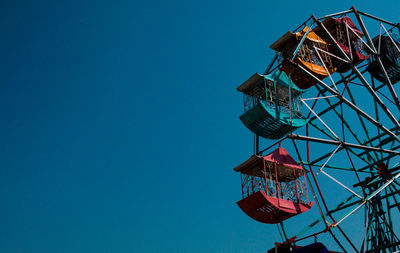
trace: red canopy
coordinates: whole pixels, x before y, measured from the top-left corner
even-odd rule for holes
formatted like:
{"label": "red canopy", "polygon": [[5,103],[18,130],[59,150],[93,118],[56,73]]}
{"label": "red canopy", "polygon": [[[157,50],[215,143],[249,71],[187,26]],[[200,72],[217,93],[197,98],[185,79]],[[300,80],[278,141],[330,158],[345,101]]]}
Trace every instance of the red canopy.
{"label": "red canopy", "polygon": [[347,23],[348,26],[352,28],[355,32],[357,32],[360,37],[364,36],[363,32],[361,32],[349,17],[346,16],[340,19],[336,19],[336,22],[343,23]]}
{"label": "red canopy", "polygon": [[302,166],[295,161],[289,154],[287,150],[281,147],[278,148],[271,153],[264,157],[264,160],[281,165],[292,168],[297,169],[303,170]]}
{"label": "red canopy", "polygon": [[302,166],[295,161],[289,154],[287,150],[281,147],[280,147],[271,153],[263,157],[262,156],[254,155],[234,169],[236,171],[253,176],[260,177],[264,177],[264,167],[263,162],[265,162],[267,175],[268,177],[271,172],[275,178],[275,168],[277,174],[276,174],[278,181],[289,181],[294,180],[304,174],[304,170]]}

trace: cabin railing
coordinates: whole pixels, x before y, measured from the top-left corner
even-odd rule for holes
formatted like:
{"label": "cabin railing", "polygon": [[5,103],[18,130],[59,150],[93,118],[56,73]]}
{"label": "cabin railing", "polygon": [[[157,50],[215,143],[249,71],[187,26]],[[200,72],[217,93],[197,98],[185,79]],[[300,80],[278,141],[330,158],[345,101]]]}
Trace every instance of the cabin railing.
{"label": "cabin railing", "polygon": [[[269,97],[267,101],[266,100],[245,94],[243,94],[244,108],[244,112],[246,112],[250,110],[256,106],[258,104],[262,102],[268,106],[272,109],[278,109],[278,111],[284,113],[292,115],[293,117],[300,118],[304,118],[304,117],[301,112],[303,106],[298,97],[293,102],[289,109],[289,104],[287,100],[280,99],[276,99],[276,101],[273,97]],[[276,103],[277,101],[278,107],[279,108],[276,108]]]}

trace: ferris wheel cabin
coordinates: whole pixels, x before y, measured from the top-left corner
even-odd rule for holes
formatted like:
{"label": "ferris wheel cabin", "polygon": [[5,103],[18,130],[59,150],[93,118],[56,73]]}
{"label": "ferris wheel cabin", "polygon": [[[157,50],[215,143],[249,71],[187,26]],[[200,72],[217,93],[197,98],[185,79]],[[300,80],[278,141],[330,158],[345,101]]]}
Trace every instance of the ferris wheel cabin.
{"label": "ferris wheel cabin", "polygon": [[[309,77],[298,68],[291,64],[291,59],[295,53],[296,55],[293,61],[308,70],[314,75],[321,80],[325,78],[330,74],[334,73],[336,69],[333,67],[330,55],[326,53],[328,50],[328,43],[321,38],[308,27],[304,27],[304,29],[296,33],[289,31],[270,46],[270,48],[280,53],[284,59],[281,66],[281,70],[284,71],[297,86],[302,89],[308,89],[317,83]],[[303,36],[306,36],[303,42],[302,41]],[[299,48],[298,49],[299,43],[302,43]],[[299,52],[296,52],[297,47]]]}
{"label": "ferris wheel cabin", "polygon": [[300,89],[292,82],[289,79],[285,73],[281,71],[277,71],[272,74],[264,76],[256,73],[240,86],[237,89],[244,94],[244,105],[245,113],[239,118],[247,128],[257,135],[269,139],[278,139],[283,137],[292,131],[306,124],[307,120],[301,115],[298,98],[304,91]]}
{"label": "ferris wheel cabin", "polygon": [[268,249],[268,253],[339,253],[334,251],[329,251],[322,243],[316,242],[315,243],[305,246],[302,247],[297,245],[283,244],[279,243],[275,243],[275,247],[269,250]]}
{"label": "ferris wheel cabin", "polygon": [[[389,36],[378,36],[373,39],[374,46],[378,51],[381,58],[382,63],[387,74],[390,80],[391,84],[397,83],[400,79],[400,39],[399,35],[393,33]],[[375,59],[368,68],[368,72],[376,79],[383,83],[387,83],[384,72],[383,72],[377,59]]]}
{"label": "ferris wheel cabin", "polygon": [[296,215],[306,212],[312,207],[313,202],[309,202],[305,178],[305,171],[303,167],[294,160],[284,148],[280,147],[266,156],[254,155],[233,170],[241,173],[242,193],[242,200],[237,202],[238,206],[250,217],[259,222],[271,224],[276,224]]}
{"label": "ferris wheel cabin", "polygon": [[[364,35],[357,27],[349,17],[346,16],[342,18],[328,18],[322,22],[323,26],[327,29],[330,34],[335,40],[338,45],[346,54],[352,61],[352,65],[357,65],[363,61],[369,58],[369,54],[363,49],[362,39]],[[343,73],[348,71],[352,68],[348,64],[332,56],[332,63],[338,73]],[[325,40],[329,42],[328,36],[319,24],[313,31],[319,36]],[[328,49],[335,55],[340,56],[340,53],[338,53],[336,48],[330,45]]]}

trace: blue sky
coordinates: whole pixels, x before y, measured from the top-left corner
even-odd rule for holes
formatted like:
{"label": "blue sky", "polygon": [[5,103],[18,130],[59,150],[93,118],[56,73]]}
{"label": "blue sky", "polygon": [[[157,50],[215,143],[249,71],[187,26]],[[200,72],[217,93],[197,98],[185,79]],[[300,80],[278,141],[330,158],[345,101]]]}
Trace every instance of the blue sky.
{"label": "blue sky", "polygon": [[235,89],[254,72],[262,72],[274,53],[267,47],[283,33],[297,26],[312,14],[319,16],[347,9],[353,4],[359,9],[390,20],[398,21],[398,1],[388,1],[380,5],[373,1],[252,1],[101,1],[3,1],[0,5],[0,53],[0,113],[2,120],[0,126],[0,202],[0,252],[20,253],[93,252],[189,252],[264,252],[277,240],[276,227],[257,223],[245,216],[234,203],[240,199],[240,178],[232,169],[252,153],[252,135],[237,119],[242,112],[242,96]]}

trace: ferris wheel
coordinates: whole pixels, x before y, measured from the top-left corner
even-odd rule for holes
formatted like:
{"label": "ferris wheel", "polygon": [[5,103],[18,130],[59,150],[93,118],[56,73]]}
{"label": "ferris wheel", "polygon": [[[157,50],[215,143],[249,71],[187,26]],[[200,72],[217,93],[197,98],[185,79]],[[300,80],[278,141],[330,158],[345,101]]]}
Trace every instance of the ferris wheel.
{"label": "ferris wheel", "polygon": [[[353,7],[348,10],[319,18],[312,16],[294,30],[287,32],[270,46],[275,55],[264,73],[256,73],[237,88],[243,94],[244,112],[239,118],[254,135],[254,154],[234,169],[241,174],[242,199],[236,202],[243,212],[256,221],[268,224],[276,224],[282,241],[271,246],[271,252],[328,252],[324,244],[334,245],[335,249],[344,252],[400,252],[400,136],[400,102],[398,97],[400,76],[400,25],[357,10]],[[290,221],[300,218],[310,225],[294,226]],[[316,241],[306,246],[305,242],[311,239]],[[318,242],[318,238],[324,238],[325,242]]]}

